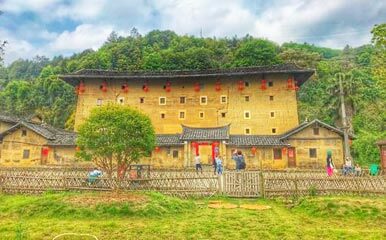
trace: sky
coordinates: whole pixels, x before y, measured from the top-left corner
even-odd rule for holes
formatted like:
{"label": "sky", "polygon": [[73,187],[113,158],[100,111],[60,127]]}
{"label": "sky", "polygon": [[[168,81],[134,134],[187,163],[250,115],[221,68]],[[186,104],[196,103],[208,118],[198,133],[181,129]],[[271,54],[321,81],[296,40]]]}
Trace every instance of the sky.
{"label": "sky", "polygon": [[249,34],[255,37],[266,38],[279,43],[292,41],[301,43],[306,42],[321,46],[335,48],[342,48],[347,44],[354,47],[369,43],[371,39],[371,30],[374,25],[386,22],[386,0],[141,0],[0,0],[0,9],[3,13],[0,17],[0,39],[8,42],[5,55],[5,65],[19,58],[31,58],[37,55],[51,57],[58,55],[70,56],[74,53],[90,48],[97,49],[104,43],[110,33],[114,31],[126,37],[134,26],[142,35],[155,29],[176,31],[176,33],[207,37],[241,37]]}

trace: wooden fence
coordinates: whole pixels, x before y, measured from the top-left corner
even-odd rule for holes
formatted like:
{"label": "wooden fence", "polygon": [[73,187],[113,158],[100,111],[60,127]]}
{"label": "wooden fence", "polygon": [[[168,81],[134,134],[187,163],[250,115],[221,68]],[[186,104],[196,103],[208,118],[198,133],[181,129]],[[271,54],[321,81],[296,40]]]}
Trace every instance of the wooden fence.
{"label": "wooden fence", "polygon": [[193,171],[164,170],[152,171],[145,178],[135,179],[127,178],[121,181],[102,177],[92,184],[88,183],[88,169],[80,168],[0,168],[0,191],[7,193],[40,193],[48,190],[57,191],[110,191],[118,187],[127,190],[149,190],[158,191],[166,194],[183,197],[192,196],[210,196],[216,194],[222,194],[234,197],[265,197],[269,198],[281,196],[289,197],[290,196],[338,194],[386,194],[386,176],[365,176],[357,177],[336,175],[328,178],[324,171],[227,171],[221,176],[215,176],[211,170],[200,173]]}

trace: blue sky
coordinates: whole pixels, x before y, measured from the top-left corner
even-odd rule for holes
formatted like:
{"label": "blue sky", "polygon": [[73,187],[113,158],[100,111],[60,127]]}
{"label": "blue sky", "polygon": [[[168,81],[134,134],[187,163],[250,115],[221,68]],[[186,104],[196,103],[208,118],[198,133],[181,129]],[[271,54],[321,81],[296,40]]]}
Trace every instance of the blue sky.
{"label": "blue sky", "polygon": [[202,29],[203,37],[243,36],[247,34],[272,40],[278,43],[289,41],[313,43],[317,45],[336,48],[342,48],[347,44],[354,46],[369,43],[371,38],[370,31],[373,26],[386,21],[386,0],[238,0],[83,0],[0,0],[0,10],[4,12],[0,17],[0,40],[6,40],[10,43],[6,47],[5,63],[9,63],[19,58],[31,58],[36,55],[44,55],[50,57],[61,54],[67,56],[88,48],[98,49],[113,30],[122,35],[128,35],[131,28],[136,27],[142,35],[154,29],[172,30],[180,34],[199,35]]}

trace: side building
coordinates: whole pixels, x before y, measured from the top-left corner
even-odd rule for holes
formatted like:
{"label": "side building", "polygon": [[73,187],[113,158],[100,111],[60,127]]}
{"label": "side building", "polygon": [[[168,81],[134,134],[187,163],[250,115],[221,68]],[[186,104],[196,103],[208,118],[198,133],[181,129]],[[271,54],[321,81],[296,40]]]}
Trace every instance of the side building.
{"label": "side building", "polygon": [[0,133],[0,166],[22,166],[45,165],[60,165],[72,163],[75,159],[75,145],[76,133],[58,129],[43,123],[28,121],[17,119],[13,126],[10,127]]}
{"label": "side building", "polygon": [[[147,114],[152,120],[157,136],[157,145],[151,157],[143,160],[143,163],[149,163],[156,167],[179,168],[193,166],[193,159],[196,154],[200,154],[203,164],[211,164],[215,155],[221,155],[227,167],[231,168],[235,165],[231,159],[231,153],[235,150],[241,150],[246,157],[248,168],[266,168],[278,169],[290,167],[320,167],[325,165],[326,149],[331,149],[338,165],[343,162],[342,152],[342,131],[317,120],[299,125],[297,106],[296,92],[301,86],[315,71],[308,69],[303,69],[290,65],[278,65],[269,67],[255,67],[220,70],[190,71],[134,72],[123,72],[99,70],[83,70],[59,77],[74,86],[78,95],[75,119],[75,130],[85,121],[93,108],[109,103],[116,103],[133,107]],[[316,128],[320,129],[318,134],[313,132]]]}

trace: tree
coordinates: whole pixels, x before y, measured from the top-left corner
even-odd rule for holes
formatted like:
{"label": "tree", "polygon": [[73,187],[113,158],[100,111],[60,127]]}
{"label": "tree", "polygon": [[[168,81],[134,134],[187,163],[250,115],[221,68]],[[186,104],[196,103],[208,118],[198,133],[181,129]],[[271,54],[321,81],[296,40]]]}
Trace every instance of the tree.
{"label": "tree", "polygon": [[82,159],[90,161],[91,159],[98,166],[105,171],[111,179],[115,170],[119,180],[123,179],[130,164],[137,163],[142,157],[149,156],[154,148],[155,144],[155,133],[150,118],[144,114],[136,110],[129,107],[116,104],[110,104],[97,108],[93,109],[88,119],[79,128],[77,143],[80,149],[78,154]]}
{"label": "tree", "polygon": [[261,39],[253,39],[242,42],[235,54],[233,65],[236,67],[244,67],[260,65],[272,65],[281,63],[278,53],[279,47],[274,43],[270,41]]}

